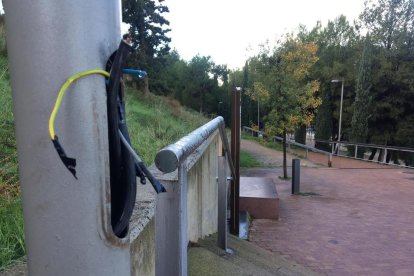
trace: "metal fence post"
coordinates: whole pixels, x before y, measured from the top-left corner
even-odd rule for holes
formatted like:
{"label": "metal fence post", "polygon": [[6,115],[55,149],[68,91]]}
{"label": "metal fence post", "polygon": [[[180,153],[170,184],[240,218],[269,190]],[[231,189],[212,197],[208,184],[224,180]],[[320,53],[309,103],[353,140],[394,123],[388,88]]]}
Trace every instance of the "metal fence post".
{"label": "metal fence post", "polygon": [[237,235],[239,234],[239,182],[240,176],[239,172],[240,162],[240,123],[240,89],[234,89],[232,96],[232,120],[231,143],[231,153],[236,175],[235,176],[232,182],[231,190],[230,203],[231,208],[230,231],[232,234]]}
{"label": "metal fence post", "polygon": [[330,155],[329,153],[328,160],[328,167],[332,167],[332,154],[333,156],[332,152]]}
{"label": "metal fence post", "polygon": [[180,276],[187,275],[187,171],[184,164],[180,164],[177,170],[177,174],[175,178],[170,180],[160,180],[167,190],[167,193],[162,193],[157,196],[155,219],[155,231],[156,253],[156,258],[155,263],[157,276],[170,275],[176,275]]}
{"label": "metal fence post", "polygon": [[355,145],[355,150],[354,157],[356,160],[357,157],[358,145]]}
{"label": "metal fence post", "polygon": [[227,248],[227,168],[227,162],[225,156],[219,156],[218,159],[218,225],[217,244],[221,249],[226,250]]}
{"label": "metal fence post", "polygon": [[300,159],[292,159],[292,194],[294,194],[296,195],[300,193]]}
{"label": "metal fence post", "polygon": [[388,149],[384,148],[383,163],[385,163],[386,165],[387,161],[387,150]]}

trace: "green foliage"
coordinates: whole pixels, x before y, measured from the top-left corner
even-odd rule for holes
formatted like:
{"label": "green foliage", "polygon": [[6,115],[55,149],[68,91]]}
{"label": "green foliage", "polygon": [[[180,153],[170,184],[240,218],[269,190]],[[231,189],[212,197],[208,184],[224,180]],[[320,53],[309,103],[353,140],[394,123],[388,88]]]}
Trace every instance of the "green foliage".
{"label": "green foliage", "polygon": [[279,151],[282,151],[283,149],[282,143],[277,141],[278,142],[274,142],[264,138],[262,138],[251,136],[251,134],[243,133],[242,132],[241,137],[242,139],[254,141],[258,143],[263,146]]}
{"label": "green foliage", "polygon": [[295,130],[294,134],[295,142],[301,143],[302,144],[306,144],[306,125],[301,125]]}
{"label": "green foliage", "polygon": [[253,156],[246,152],[242,150],[240,152],[240,167],[258,167],[262,165],[261,163],[256,160]]}
{"label": "green foliage", "polygon": [[[322,103],[318,110],[315,120],[315,140],[329,140],[331,137],[333,129],[332,114],[332,104],[331,100],[330,91],[322,86],[321,92],[322,96]],[[315,147],[322,150],[329,151],[331,150],[329,144],[315,142]]]}
{"label": "green foliage", "polygon": [[21,203],[20,199],[11,199],[7,200],[3,199],[0,199],[0,265],[0,271],[15,260],[20,258],[25,255],[24,235],[23,220]]}
{"label": "green foliage", "polygon": [[[328,140],[335,137],[338,133],[340,104],[340,89],[337,84],[331,83],[332,79],[344,79],[344,99],[342,119],[342,134],[347,137],[347,130],[350,126],[352,114],[352,103],[354,100],[354,93],[353,93],[355,74],[355,64],[360,55],[360,40],[358,34],[355,29],[349,22],[346,17],[342,15],[331,21],[328,21],[327,27],[322,28],[319,23],[307,36],[316,37],[316,43],[319,47],[318,54],[319,59],[312,69],[311,74],[312,78],[318,79],[321,83],[319,93],[322,100],[322,104],[318,109],[316,117],[314,122],[315,126],[315,139]],[[321,143],[316,143],[317,148],[330,151],[329,145]]]}
{"label": "green foliage", "polygon": [[134,148],[148,166],[153,163],[156,153],[162,148],[174,142],[206,122],[206,119],[193,111],[186,110],[182,108],[178,101],[163,97],[150,94],[147,97],[143,98],[132,89],[127,89],[126,107],[127,121],[130,134],[131,142]]}
{"label": "green foliage", "polygon": [[266,130],[268,133],[273,135],[277,133],[290,132],[302,124],[309,125],[313,119],[314,111],[320,104],[320,100],[315,94],[319,88],[319,82],[308,79],[311,67],[315,64],[318,59],[316,55],[317,47],[314,43],[304,43],[293,37],[287,37],[281,46],[275,50],[271,58],[277,62],[273,66],[271,61],[267,61],[270,67],[265,75],[265,84],[270,93],[270,104],[272,108],[267,117]]}
{"label": "green foliage", "polygon": [[[129,32],[132,38],[133,47],[137,49],[132,53],[128,62],[129,66],[139,69],[146,70],[150,77],[157,76],[165,65],[165,55],[169,54],[170,48],[168,44],[171,40],[167,35],[170,30],[167,28],[169,21],[164,18],[164,14],[169,12],[168,7],[163,4],[164,0],[122,0],[122,8],[123,22],[130,24]],[[153,80],[150,84],[151,90],[158,90],[159,82]],[[138,86],[143,86],[142,82],[137,81]]]}
{"label": "green foliage", "polygon": [[[0,52],[0,131],[0,198],[5,197],[13,197],[17,195],[19,191],[18,185],[19,179],[17,161],[17,153],[14,128],[14,119],[12,107],[12,96],[9,79],[8,64],[5,50],[4,52]],[[0,41],[4,38],[4,34],[0,33]],[[2,30],[2,26],[0,21],[0,31]]]}
{"label": "green foliage", "polygon": [[[370,111],[371,99],[370,90],[372,85],[371,82],[371,42],[369,36],[367,36],[359,67],[357,79],[355,101],[353,107],[354,107],[351,125],[350,140],[351,142],[362,143],[366,143],[368,136],[368,120],[370,116]],[[361,149],[358,153],[358,157],[362,159],[364,151]],[[354,153],[350,152],[352,154]]]}
{"label": "green foliage", "polygon": [[369,127],[369,142],[379,144],[394,145],[399,146],[401,145],[413,147],[408,136],[399,128],[405,128],[413,114],[414,106],[414,80],[414,5],[413,1],[407,0],[379,0],[378,3],[367,2],[364,11],[360,16],[361,22],[360,24],[370,32],[373,45],[373,62],[375,65],[372,72],[372,87],[371,91],[373,106],[372,104],[371,116],[368,123]]}
{"label": "green foliage", "polygon": [[253,105],[251,98],[249,97],[247,88],[249,87],[249,81],[251,81],[249,75],[249,68],[247,60],[243,69],[243,79],[242,83],[241,100],[241,111],[242,109],[241,118],[241,122],[242,126],[251,126],[251,123],[253,119],[252,109]]}

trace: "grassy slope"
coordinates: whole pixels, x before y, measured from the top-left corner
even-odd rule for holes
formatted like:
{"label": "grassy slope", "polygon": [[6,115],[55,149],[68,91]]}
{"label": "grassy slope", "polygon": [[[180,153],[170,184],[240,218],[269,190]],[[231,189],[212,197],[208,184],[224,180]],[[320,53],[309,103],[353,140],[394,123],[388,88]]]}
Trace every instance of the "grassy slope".
{"label": "grassy slope", "polygon": [[23,233],[23,220],[21,204],[19,195],[19,191],[17,165],[17,156],[14,129],[14,120],[12,110],[12,103],[7,61],[6,57],[0,56],[0,149],[0,268],[8,264],[13,260],[22,257],[25,253]]}
{"label": "grassy slope", "polygon": [[240,152],[240,167],[259,167],[263,165],[258,161],[257,161],[255,157],[254,157],[250,154],[242,150]]}
{"label": "grassy slope", "polygon": [[146,164],[152,164],[157,151],[187,134],[193,130],[207,122],[207,119],[192,111],[182,108],[178,102],[164,97],[155,96],[151,94],[144,98],[135,91],[130,89],[127,94],[127,102],[126,106],[127,122],[131,138],[131,142],[134,147]]}
{"label": "grassy slope", "polygon": [[[21,202],[19,192],[17,165],[17,159],[12,108],[11,91],[8,76],[6,59],[0,57],[0,111],[0,271],[17,259],[25,255],[23,221]],[[129,89],[127,93],[127,118],[132,144],[139,154],[147,164],[152,164],[157,151],[163,147],[175,141],[196,128],[207,122],[205,118],[194,112],[185,110],[175,101],[166,98],[150,95],[144,98],[136,91]]]}

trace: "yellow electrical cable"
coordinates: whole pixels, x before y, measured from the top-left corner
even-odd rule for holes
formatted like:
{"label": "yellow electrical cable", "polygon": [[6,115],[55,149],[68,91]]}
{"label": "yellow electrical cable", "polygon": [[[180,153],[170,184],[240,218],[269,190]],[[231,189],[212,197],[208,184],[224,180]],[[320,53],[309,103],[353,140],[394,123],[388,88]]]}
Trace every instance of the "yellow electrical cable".
{"label": "yellow electrical cable", "polygon": [[100,74],[106,76],[104,77],[109,77],[110,75],[108,72],[100,69],[93,69],[76,74],[68,78],[65,82],[61,87],[52,112],[51,113],[49,121],[49,131],[50,137],[53,141],[55,139],[54,122],[62,101],[62,99],[66,91],[70,86],[73,82],[82,77],[94,74]]}

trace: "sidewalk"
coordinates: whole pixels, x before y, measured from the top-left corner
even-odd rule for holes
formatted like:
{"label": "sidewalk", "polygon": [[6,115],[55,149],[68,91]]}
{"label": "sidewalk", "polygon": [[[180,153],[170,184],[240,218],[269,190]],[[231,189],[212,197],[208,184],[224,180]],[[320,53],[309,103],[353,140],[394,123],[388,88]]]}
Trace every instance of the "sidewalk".
{"label": "sidewalk", "polygon": [[[249,240],[262,247],[282,256],[326,275],[414,275],[414,170],[392,168],[387,166],[360,161],[344,159],[339,161],[336,168],[328,168],[304,159],[306,167],[301,167],[301,192],[313,194],[297,196],[290,195],[291,183],[278,178],[282,173],[282,167],[241,170],[243,176],[253,176],[270,177],[275,180],[280,199],[280,217],[278,221],[261,219],[253,221],[250,233]],[[267,156],[274,156],[273,164],[277,164],[283,154],[260,146],[251,146],[243,142],[241,148],[251,153],[265,151]]]}

